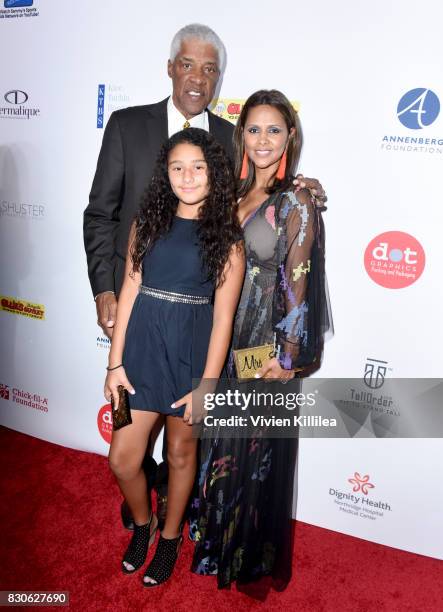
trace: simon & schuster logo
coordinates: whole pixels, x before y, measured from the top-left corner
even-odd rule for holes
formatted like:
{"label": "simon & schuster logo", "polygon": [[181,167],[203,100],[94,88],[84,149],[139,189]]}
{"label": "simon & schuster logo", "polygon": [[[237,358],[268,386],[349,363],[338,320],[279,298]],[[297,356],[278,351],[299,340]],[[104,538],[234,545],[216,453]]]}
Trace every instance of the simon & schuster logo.
{"label": "simon & schuster logo", "polygon": [[24,219],[41,220],[45,217],[45,206],[42,204],[33,204],[10,201],[4,199],[0,201],[0,217],[7,217]]}

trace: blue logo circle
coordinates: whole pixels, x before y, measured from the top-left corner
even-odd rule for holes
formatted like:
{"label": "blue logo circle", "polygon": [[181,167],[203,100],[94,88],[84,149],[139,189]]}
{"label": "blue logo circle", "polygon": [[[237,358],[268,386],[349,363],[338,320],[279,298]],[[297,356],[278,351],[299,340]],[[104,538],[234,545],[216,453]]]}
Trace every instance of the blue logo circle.
{"label": "blue logo circle", "polygon": [[438,116],[440,109],[440,103],[438,97],[432,90],[424,88],[417,88],[407,92],[399,101],[397,109],[397,114],[398,118],[403,125],[410,129],[422,129],[432,124]]}
{"label": "blue logo circle", "polygon": [[392,249],[389,254],[389,259],[394,262],[399,262],[401,261],[403,257],[403,253],[402,250],[398,249]]}

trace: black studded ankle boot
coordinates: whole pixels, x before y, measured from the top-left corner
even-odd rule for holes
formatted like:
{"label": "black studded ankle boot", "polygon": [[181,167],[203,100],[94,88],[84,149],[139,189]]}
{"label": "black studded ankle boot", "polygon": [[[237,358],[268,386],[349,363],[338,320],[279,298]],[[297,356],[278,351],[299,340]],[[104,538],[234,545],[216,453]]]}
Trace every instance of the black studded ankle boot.
{"label": "black studded ankle boot", "polygon": [[[144,525],[139,525],[135,524],[133,534],[129,545],[122,561],[122,571],[127,574],[137,571],[145,562],[148,550],[155,538],[157,527],[155,514],[151,512],[151,517],[148,523]],[[127,569],[124,564],[124,562],[132,565],[134,569]],[[155,527],[151,528],[154,523]]]}

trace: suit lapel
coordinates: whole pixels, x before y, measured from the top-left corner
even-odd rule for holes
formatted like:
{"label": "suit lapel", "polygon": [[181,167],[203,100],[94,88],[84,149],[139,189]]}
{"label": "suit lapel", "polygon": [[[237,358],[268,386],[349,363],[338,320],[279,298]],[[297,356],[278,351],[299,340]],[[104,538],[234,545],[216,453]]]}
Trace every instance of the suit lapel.
{"label": "suit lapel", "polygon": [[155,150],[155,154],[156,156],[160,148],[168,138],[167,102],[168,98],[151,107],[146,123],[148,131],[149,144],[150,148]]}
{"label": "suit lapel", "polygon": [[217,121],[216,121],[212,112],[208,111],[207,110],[208,116],[209,132],[214,136],[217,141],[223,144],[225,143],[225,135],[222,129],[221,130]]}

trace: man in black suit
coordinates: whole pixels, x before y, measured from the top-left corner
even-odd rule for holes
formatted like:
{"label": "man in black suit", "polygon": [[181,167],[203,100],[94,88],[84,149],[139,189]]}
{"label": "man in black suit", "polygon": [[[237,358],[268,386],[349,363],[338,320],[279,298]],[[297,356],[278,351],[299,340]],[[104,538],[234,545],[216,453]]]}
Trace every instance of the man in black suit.
{"label": "man in black suit", "polygon": [[111,337],[116,311],[118,294],[121,288],[130,226],[139,206],[142,194],[150,179],[160,147],[173,133],[189,126],[200,127],[211,132],[232,159],[232,124],[206,110],[214,95],[215,89],[223,67],[225,55],[223,44],[216,34],[205,26],[194,24],[181,29],[174,37],[171,48],[171,58],[168,62],[168,73],[172,81],[172,96],[155,104],[123,109],[113,112],[106,127],[88,205],[84,214],[84,240],[88,263],[88,273],[97,308],[98,322],[107,336]]}
{"label": "man in black suit", "polygon": [[[207,107],[213,98],[217,84],[225,64],[226,52],[223,44],[219,37],[207,26],[192,24],[181,29],[173,38],[168,66],[168,74],[172,81],[172,96],[155,104],[122,109],[112,113],[106,126],[87,208],[84,213],[84,239],[90,283],[96,303],[98,323],[106,335],[111,338],[117,310],[117,298],[122,285],[130,226],[137,211],[145,188],[150,180],[160,147],[172,134],[186,127],[198,127],[208,130],[225,149],[229,157],[233,158],[232,140],[233,130],[232,124],[208,111]],[[165,503],[159,504],[160,500],[166,501],[165,486],[167,475],[164,469],[157,479],[158,505],[159,520],[165,512]],[[122,508],[123,521],[127,527],[132,528],[132,520],[125,503]]]}

